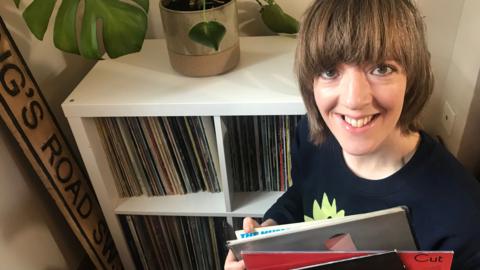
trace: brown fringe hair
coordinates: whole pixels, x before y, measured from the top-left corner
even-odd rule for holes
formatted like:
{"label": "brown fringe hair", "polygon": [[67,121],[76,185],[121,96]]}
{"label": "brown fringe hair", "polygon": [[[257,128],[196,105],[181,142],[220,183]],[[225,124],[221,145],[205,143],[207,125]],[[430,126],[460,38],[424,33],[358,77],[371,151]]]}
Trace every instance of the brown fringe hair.
{"label": "brown fringe hair", "polygon": [[430,54],[427,47],[425,33],[425,26],[422,18],[414,4],[411,0],[316,0],[306,12],[299,33],[295,61],[295,69],[298,79],[301,92],[307,111],[311,141],[316,144],[321,144],[329,131],[319,112],[314,99],[313,86],[314,79],[322,72],[330,69],[341,63],[358,64],[367,63],[374,64],[381,63],[387,60],[395,60],[405,69],[407,80],[407,86],[403,108],[398,125],[404,133],[418,131],[420,127],[418,119],[420,113],[431,94],[434,82],[430,64]]}

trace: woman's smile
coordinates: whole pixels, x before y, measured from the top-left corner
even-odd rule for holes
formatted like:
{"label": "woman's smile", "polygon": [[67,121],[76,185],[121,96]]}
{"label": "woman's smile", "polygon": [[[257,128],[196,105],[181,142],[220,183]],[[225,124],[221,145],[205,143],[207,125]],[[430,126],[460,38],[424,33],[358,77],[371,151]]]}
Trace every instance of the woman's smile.
{"label": "woman's smile", "polygon": [[376,119],[379,114],[372,114],[361,116],[354,116],[344,115],[346,114],[335,113],[335,117],[339,118],[338,121],[341,121],[340,124],[345,126],[345,129],[352,132],[361,132],[373,126]]}

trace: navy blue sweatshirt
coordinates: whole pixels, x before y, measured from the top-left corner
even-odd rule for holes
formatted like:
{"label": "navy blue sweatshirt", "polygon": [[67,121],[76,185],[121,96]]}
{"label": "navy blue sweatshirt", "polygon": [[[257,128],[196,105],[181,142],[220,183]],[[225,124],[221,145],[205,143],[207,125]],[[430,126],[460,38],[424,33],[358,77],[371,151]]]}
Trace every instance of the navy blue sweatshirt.
{"label": "navy blue sweatshirt", "polygon": [[[419,250],[454,250],[453,269],[463,270],[480,269],[480,185],[444,147],[435,141],[424,132],[420,132],[421,140],[415,153],[406,165],[389,177],[379,180],[369,180],[356,176],[345,163],[340,145],[332,135],[328,136],[325,142],[317,147],[308,140],[308,124],[304,116],[297,126],[295,139],[292,148],[292,172],[293,184],[264,215],[264,219],[272,218],[279,224],[298,222],[313,218],[312,208],[315,200],[324,208],[328,217],[357,214],[403,205],[409,208],[411,225]],[[327,206],[321,204],[328,199]]]}

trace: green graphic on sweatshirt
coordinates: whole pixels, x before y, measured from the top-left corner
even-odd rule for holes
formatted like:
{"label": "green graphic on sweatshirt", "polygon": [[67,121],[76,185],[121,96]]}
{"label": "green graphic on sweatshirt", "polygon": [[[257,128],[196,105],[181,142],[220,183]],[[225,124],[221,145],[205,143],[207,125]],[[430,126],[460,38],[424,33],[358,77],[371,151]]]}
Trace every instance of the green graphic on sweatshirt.
{"label": "green graphic on sweatshirt", "polygon": [[345,215],[345,211],[341,210],[337,212],[336,201],[334,198],[331,205],[328,198],[328,197],[326,193],[323,194],[323,195],[321,208],[317,200],[314,200],[313,205],[312,211],[313,215],[313,218],[312,218],[308,216],[304,215],[304,220],[307,221],[321,220],[326,219],[340,217],[344,217]]}

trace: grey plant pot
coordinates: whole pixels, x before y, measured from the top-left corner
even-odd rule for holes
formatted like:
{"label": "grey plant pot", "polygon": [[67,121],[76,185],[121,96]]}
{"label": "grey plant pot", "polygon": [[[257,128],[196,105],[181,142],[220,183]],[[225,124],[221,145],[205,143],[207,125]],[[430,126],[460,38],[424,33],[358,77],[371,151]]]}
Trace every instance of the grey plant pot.
{"label": "grey plant pot", "polygon": [[164,1],[160,1],[160,9],[169,55],[171,66],[178,72],[188,76],[199,77],[217,75],[230,71],[238,64],[240,52],[239,45],[236,0],[233,0],[226,4],[216,8],[206,10],[206,16],[207,20],[214,20],[223,24],[226,28],[226,32],[224,37],[220,44],[218,51],[195,42],[187,36],[191,28],[198,23],[203,21],[203,11],[179,11],[168,9],[163,6]]}

